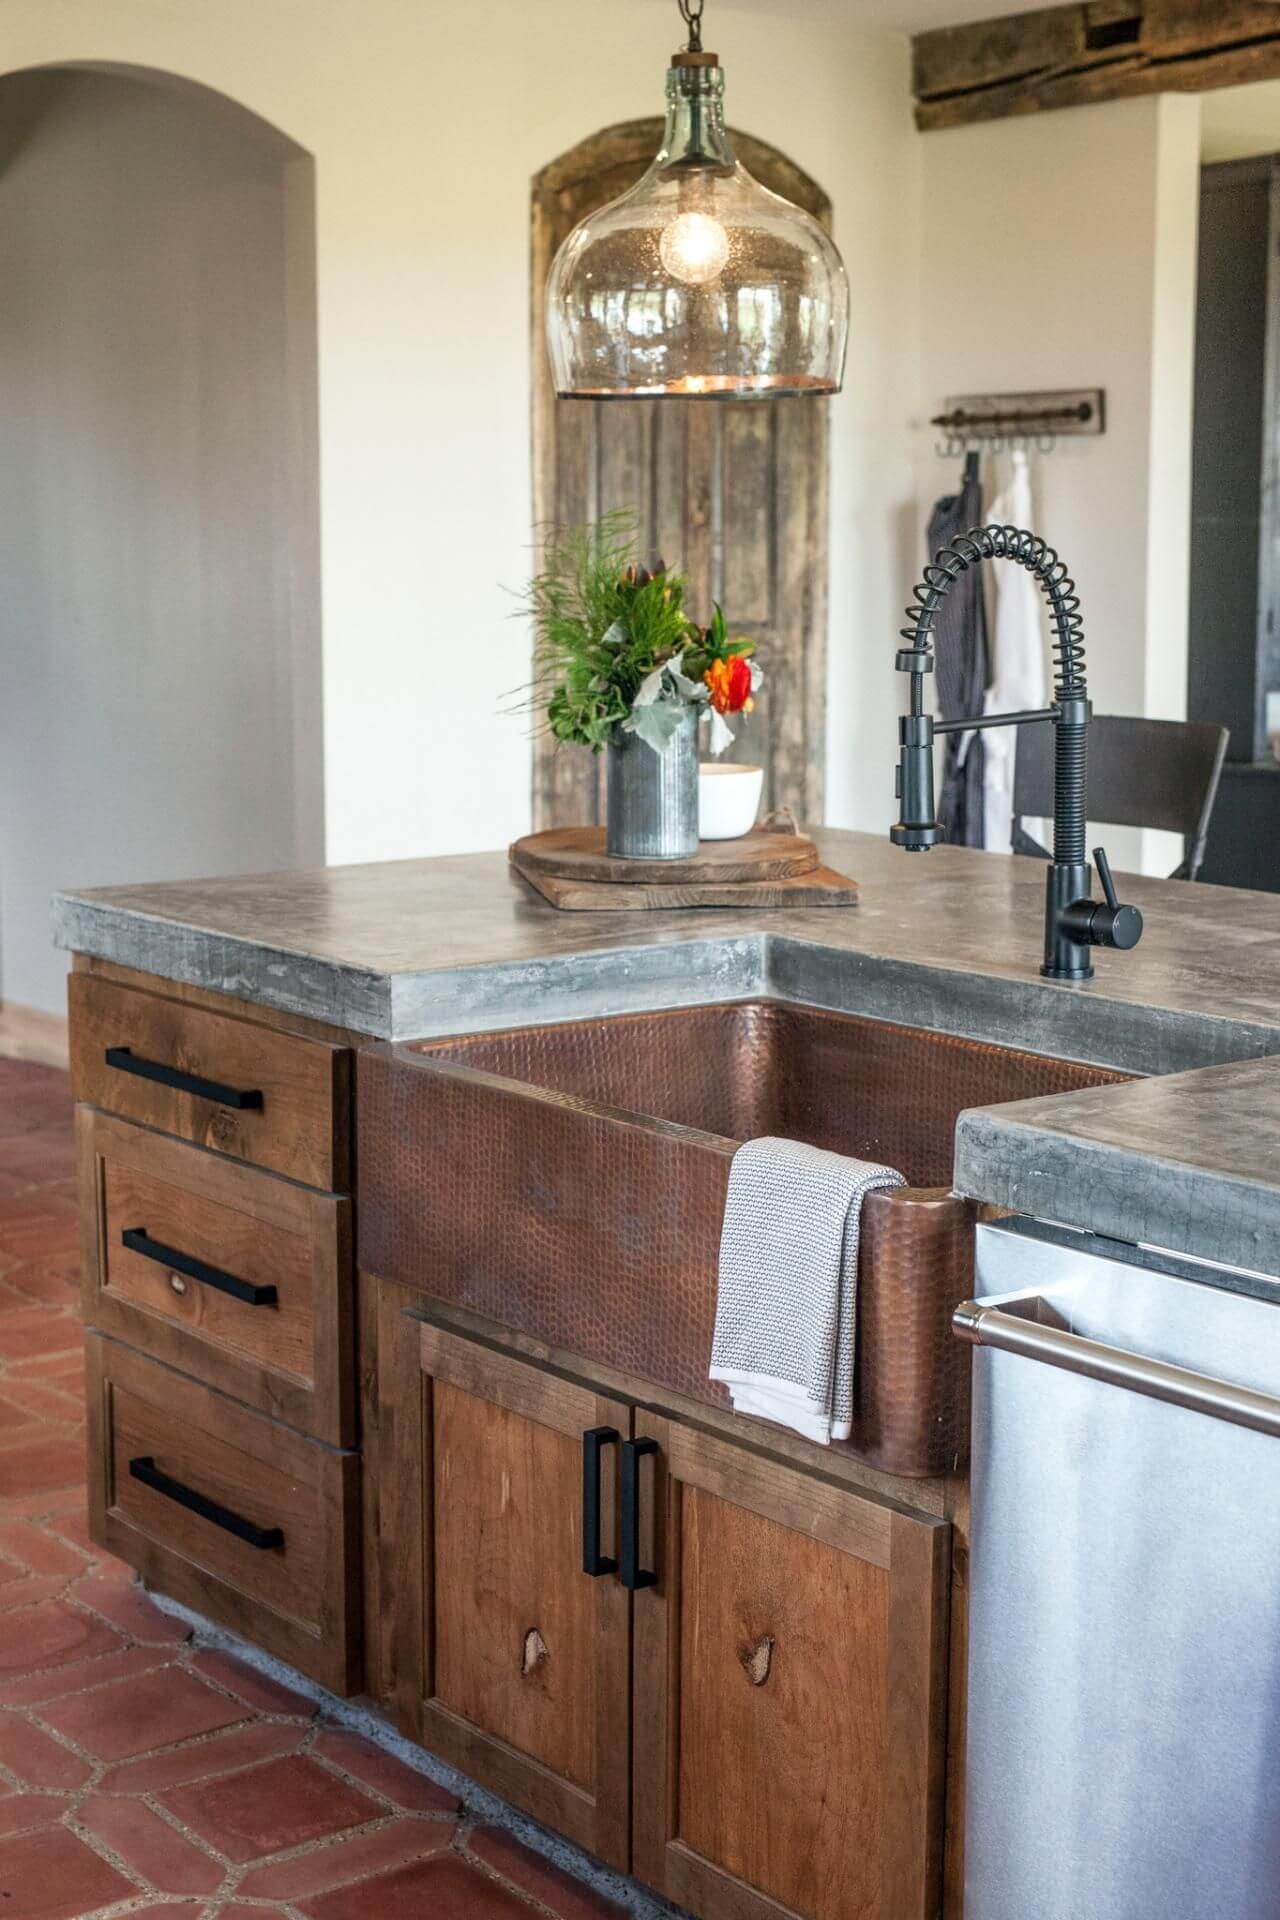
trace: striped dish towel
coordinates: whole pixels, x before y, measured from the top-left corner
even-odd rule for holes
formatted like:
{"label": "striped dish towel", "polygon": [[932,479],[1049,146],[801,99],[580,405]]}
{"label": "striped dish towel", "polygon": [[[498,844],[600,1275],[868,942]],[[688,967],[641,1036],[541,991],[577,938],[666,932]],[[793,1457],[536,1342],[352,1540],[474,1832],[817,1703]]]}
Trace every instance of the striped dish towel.
{"label": "striped dish towel", "polygon": [[764,1137],[742,1144],[732,1161],[719,1254],[719,1289],[709,1378],[728,1385],[735,1410],[781,1423],[822,1444],[850,1437],[853,1413],[857,1267],[861,1206],[867,1192],[906,1184],[897,1171],[782,1138]]}

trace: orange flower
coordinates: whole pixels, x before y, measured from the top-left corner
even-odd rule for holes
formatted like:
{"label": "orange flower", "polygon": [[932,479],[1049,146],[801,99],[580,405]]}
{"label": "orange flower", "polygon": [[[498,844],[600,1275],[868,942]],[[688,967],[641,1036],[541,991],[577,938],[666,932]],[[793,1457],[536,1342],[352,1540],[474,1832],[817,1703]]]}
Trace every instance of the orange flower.
{"label": "orange flower", "polygon": [[703,676],[710,691],[711,703],[716,711],[722,714],[750,710],[752,681],[751,670],[747,660],[738,654],[727,659],[713,661]]}

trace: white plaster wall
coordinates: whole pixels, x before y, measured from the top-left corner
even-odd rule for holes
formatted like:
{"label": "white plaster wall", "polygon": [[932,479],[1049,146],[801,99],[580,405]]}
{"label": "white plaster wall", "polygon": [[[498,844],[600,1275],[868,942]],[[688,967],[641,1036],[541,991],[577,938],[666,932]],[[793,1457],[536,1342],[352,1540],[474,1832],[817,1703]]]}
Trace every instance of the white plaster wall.
{"label": "white plaster wall", "polygon": [[63,1011],[65,958],[49,945],[47,899],[54,886],[103,884],[132,873],[167,878],[303,864],[322,855],[322,808],[314,574],[314,299],[309,289],[310,211],[304,204],[301,261],[290,252],[288,206],[308,192],[309,161],[225,102],[106,73],[35,72],[0,78],[0,998],[53,1013]]}
{"label": "white plaster wall", "polygon": [[1187,699],[1192,443],[1191,433],[1194,399],[1194,353],[1201,154],[1200,101],[1193,95],[1167,95],[1158,100],[1151,339],[1149,478],[1143,714],[1156,718],[1185,719]]}
{"label": "white plaster wall", "polygon": [[899,813],[893,792],[902,679],[892,665],[905,601],[921,562],[914,426],[920,405],[922,193],[923,142],[909,116],[909,59],[904,45],[884,35],[865,38],[856,64],[860,78],[856,95],[837,75],[833,83],[848,105],[839,118],[831,172],[844,152],[835,193],[836,231],[851,277],[853,316],[844,392],[832,401],[831,603],[828,682],[827,820],[831,825],[885,832]]}
{"label": "white plaster wall", "polygon": [[[483,10],[402,0],[208,0],[6,0],[0,16],[0,68],[59,61],[127,62],[162,69],[223,91],[275,124],[316,158],[327,858],[341,862],[499,845],[528,822],[528,748],[522,722],[502,715],[502,695],[523,679],[528,649],[503,586],[519,585],[529,569],[528,181],[537,167],[596,128],[660,109],[664,66],[679,37],[675,8],[625,0],[490,0]],[[786,13],[718,0],[714,37],[727,69],[730,118],[793,154],[829,190],[854,289],[849,386],[833,405],[831,818],[877,824],[891,815],[893,612],[910,569],[912,490],[910,418],[915,401],[918,142],[911,123],[906,40],[857,26],[810,0]]]}
{"label": "white plaster wall", "polygon": [[[1102,386],[1107,392],[1107,431],[1099,438],[1061,439],[1050,456],[1033,459],[1037,526],[1061,552],[1079,583],[1085,616],[1090,691],[1097,711],[1178,717],[1185,713],[1190,441],[1200,111],[1195,97],[1167,95],[932,133],[923,138],[922,396],[926,415],[952,393]],[[1108,835],[1118,863],[1169,871],[1178,857],[1165,836],[1116,833]],[[921,498],[947,490],[955,470],[934,456],[935,433],[921,428]],[[1004,462],[990,462],[988,500],[1003,481]]]}
{"label": "white plaster wall", "polygon": [[1280,152],[1280,80],[1269,80],[1231,88],[1210,90],[1201,95],[1202,157],[1205,164],[1221,162]]}

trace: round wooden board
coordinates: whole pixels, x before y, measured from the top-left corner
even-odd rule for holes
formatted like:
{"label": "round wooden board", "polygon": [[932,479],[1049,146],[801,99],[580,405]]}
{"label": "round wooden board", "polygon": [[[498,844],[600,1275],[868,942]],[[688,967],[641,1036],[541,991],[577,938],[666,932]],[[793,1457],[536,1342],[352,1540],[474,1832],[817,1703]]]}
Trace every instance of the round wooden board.
{"label": "round wooden board", "polygon": [[621,859],[609,856],[605,849],[606,832],[603,827],[553,829],[521,838],[509,850],[523,867],[572,881],[683,886],[712,883],[759,882],[794,878],[813,872],[819,864],[816,844],[804,835],[783,831],[757,830],[739,839],[701,842],[697,855],[674,861]]}

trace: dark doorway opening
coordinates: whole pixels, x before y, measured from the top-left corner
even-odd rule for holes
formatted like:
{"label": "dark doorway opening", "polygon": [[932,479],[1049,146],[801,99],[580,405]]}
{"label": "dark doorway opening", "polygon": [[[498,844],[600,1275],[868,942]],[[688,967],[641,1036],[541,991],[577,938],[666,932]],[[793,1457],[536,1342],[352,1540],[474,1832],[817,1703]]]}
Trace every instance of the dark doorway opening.
{"label": "dark doorway opening", "polygon": [[1202,876],[1203,880],[1280,891],[1280,643],[1280,155],[1207,165],[1201,179],[1193,445],[1188,718],[1229,726],[1231,738]]}

